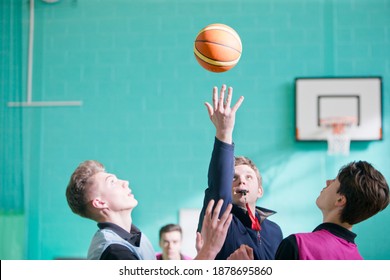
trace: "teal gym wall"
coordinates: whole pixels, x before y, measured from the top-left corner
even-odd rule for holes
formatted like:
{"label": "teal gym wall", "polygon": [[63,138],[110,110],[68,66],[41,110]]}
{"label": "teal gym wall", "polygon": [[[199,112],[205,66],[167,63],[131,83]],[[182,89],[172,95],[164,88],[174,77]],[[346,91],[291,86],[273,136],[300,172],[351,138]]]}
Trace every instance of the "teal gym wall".
{"label": "teal gym wall", "polygon": [[[35,0],[35,29],[32,101],[82,101],[82,106],[42,107],[7,107],[8,101],[26,101],[29,18],[29,0],[0,0],[1,43],[0,78],[1,87],[0,198],[0,259],[29,259],[84,258],[91,238],[97,228],[95,223],[72,214],[66,202],[65,190],[70,175],[80,162],[87,159],[97,159],[120,178],[128,179],[139,204],[133,212],[133,222],[147,234],[158,252],[158,229],[164,224],[178,221],[179,208],[200,208],[207,181],[207,170],[215,133],[203,103],[211,100],[212,87],[226,84],[234,87],[234,98],[244,94],[245,100],[238,113],[234,135],[236,154],[249,156],[257,163],[263,175],[265,195],[257,204],[278,211],[272,219],[280,224],[285,236],[295,232],[311,231],[323,219],[314,202],[327,179],[334,178],[341,166],[353,160],[367,160],[390,179],[390,0],[213,0],[61,0],[53,4]],[[352,143],[350,156],[327,156],[325,142],[309,143],[294,142],[294,81],[295,77],[381,76],[383,80],[383,141]],[[239,64],[229,72],[218,74],[208,72],[199,66],[193,55],[193,43],[198,30],[215,21],[230,25],[240,34],[243,45],[243,53]],[[390,208],[355,226],[358,247],[365,259],[390,259]]]}

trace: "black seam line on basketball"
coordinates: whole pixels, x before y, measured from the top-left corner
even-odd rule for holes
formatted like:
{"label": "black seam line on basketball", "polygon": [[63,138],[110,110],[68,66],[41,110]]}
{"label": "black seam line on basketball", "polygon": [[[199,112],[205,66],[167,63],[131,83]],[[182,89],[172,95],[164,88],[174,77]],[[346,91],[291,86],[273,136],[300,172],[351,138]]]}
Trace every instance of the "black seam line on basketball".
{"label": "black seam line on basketball", "polygon": [[237,35],[238,39],[239,37],[239,35],[237,34],[235,35],[234,35],[236,32],[227,31],[226,29],[219,27],[219,28],[216,26],[212,27],[214,28],[204,30],[203,33],[209,31],[213,31],[217,30],[228,34],[234,37],[236,37],[236,35]]}
{"label": "black seam line on basketball", "polygon": [[227,45],[222,44],[209,41],[205,40],[196,40],[196,42],[201,42],[205,43],[204,42],[213,44],[223,46],[231,49],[236,51],[241,54],[241,52],[235,48],[232,47]]}
{"label": "black seam line on basketball", "polygon": [[[230,63],[228,62],[233,62],[237,59],[231,60],[215,60],[214,58],[206,56],[206,55],[200,52],[198,48],[195,47],[197,51],[205,57],[212,61],[217,61]],[[217,65],[211,64],[202,60],[204,62],[208,64],[216,66]],[[219,66],[222,67],[226,67],[224,66]]]}
{"label": "black seam line on basketball", "polygon": [[[214,26],[213,28],[209,29],[207,29],[200,33],[204,33],[208,31],[214,31],[216,30],[229,34],[229,35],[234,37],[240,41],[239,35],[234,31],[229,31],[222,27],[218,26]],[[241,41],[240,44],[241,46]]]}

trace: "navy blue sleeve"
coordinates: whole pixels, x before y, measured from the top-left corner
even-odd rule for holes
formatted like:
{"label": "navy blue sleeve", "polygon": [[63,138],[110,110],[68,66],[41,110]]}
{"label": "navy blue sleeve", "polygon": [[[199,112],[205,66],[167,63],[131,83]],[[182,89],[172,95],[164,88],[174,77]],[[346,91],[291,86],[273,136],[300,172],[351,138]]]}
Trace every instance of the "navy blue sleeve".
{"label": "navy blue sleeve", "polygon": [[100,260],[139,260],[128,248],[122,245],[116,244],[111,244],[105,249],[100,258]]}
{"label": "navy blue sleeve", "polygon": [[278,248],[275,257],[276,260],[299,260],[299,255],[297,243],[295,236],[296,235],[291,235],[284,239],[283,239]]}
{"label": "navy blue sleeve", "polygon": [[202,224],[205,210],[210,200],[214,199],[216,203],[219,199],[224,199],[224,205],[222,206],[221,213],[222,214],[226,208],[228,204],[232,202],[232,185],[234,174],[234,145],[225,143],[215,138],[214,146],[210,162],[208,173],[208,187],[205,191],[205,195],[202,210],[199,218],[198,231],[200,231]]}

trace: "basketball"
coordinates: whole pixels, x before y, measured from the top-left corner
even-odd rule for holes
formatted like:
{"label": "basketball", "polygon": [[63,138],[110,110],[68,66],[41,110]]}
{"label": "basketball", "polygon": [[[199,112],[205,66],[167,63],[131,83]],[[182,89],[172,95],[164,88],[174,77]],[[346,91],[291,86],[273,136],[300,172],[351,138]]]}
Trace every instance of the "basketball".
{"label": "basketball", "polygon": [[218,73],[227,71],[231,69],[237,64],[240,59],[242,51],[242,45],[241,40],[237,32],[232,28],[224,24],[217,24],[211,24],[202,29],[197,35],[194,44],[194,54],[199,64],[205,69],[209,71]]}

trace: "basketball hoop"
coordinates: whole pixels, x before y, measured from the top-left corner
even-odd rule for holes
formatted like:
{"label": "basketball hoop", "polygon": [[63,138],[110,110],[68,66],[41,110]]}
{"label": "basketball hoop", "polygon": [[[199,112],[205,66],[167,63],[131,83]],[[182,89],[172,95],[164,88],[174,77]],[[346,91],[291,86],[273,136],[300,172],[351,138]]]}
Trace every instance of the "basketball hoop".
{"label": "basketball hoop", "polygon": [[328,131],[327,137],[328,149],[328,155],[348,155],[350,151],[350,144],[351,138],[348,129],[353,125],[357,124],[357,119],[354,117],[347,116],[345,117],[335,117],[320,119],[320,125],[325,127]]}

